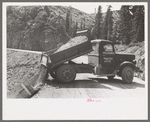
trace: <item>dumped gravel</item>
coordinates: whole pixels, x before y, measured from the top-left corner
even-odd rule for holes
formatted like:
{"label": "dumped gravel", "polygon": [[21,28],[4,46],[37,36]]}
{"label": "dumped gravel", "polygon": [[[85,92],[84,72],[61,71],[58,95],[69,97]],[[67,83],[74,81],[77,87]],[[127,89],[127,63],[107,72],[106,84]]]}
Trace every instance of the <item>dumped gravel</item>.
{"label": "dumped gravel", "polygon": [[73,46],[75,46],[82,43],[87,41],[89,39],[85,36],[77,36],[79,37],[72,38],[64,45],[61,46],[55,53],[56,53],[69,48]]}

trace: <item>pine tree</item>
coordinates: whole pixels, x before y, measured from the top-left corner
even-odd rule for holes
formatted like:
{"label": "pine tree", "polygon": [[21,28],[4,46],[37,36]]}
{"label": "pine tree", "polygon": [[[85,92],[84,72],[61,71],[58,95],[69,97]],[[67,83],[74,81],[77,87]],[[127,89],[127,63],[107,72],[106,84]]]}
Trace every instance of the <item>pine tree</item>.
{"label": "pine tree", "polygon": [[78,22],[76,22],[76,31],[78,28]]}
{"label": "pine tree", "polygon": [[110,40],[111,38],[113,24],[112,15],[111,6],[108,6],[108,7],[104,21],[103,26],[102,34],[102,38],[105,39]]}
{"label": "pine tree", "polygon": [[81,21],[80,28],[82,31],[82,26],[83,22],[82,24],[82,18]]}
{"label": "pine tree", "polygon": [[85,16],[83,19],[83,27],[85,30]]}
{"label": "pine tree", "polygon": [[73,27],[73,30],[72,37],[75,37],[76,36],[77,28],[77,23],[76,21]]}
{"label": "pine tree", "polygon": [[113,11],[113,25],[112,36],[111,41],[112,39],[113,43],[117,43],[116,42],[118,43],[119,39],[118,36],[119,38],[119,32],[118,31],[120,19],[120,13],[119,15],[120,10],[116,10],[118,11]]}
{"label": "pine tree", "polygon": [[97,25],[96,23],[97,27],[97,33],[96,34],[99,39],[101,38],[101,29],[102,31],[101,27],[102,17],[101,8],[102,10],[101,6],[99,6],[97,15],[96,19],[97,21]]}
{"label": "pine tree", "polygon": [[111,40],[112,38],[112,33],[113,27],[113,23],[112,10],[111,12],[109,7],[109,11],[108,15],[109,13],[108,18],[108,27],[107,36],[107,40]]}
{"label": "pine tree", "polygon": [[69,32],[69,19],[70,13],[70,9],[67,9],[66,20],[66,32]]}
{"label": "pine tree", "polygon": [[119,33],[120,40],[123,42],[121,43],[128,44],[131,42],[130,32],[131,34],[132,26],[132,16],[130,10],[130,6],[126,5],[124,5],[121,7],[120,16]]}
{"label": "pine tree", "polygon": [[49,11],[48,6],[44,6],[44,10],[47,12],[47,16],[51,16],[50,15]]}
{"label": "pine tree", "polygon": [[98,9],[98,11],[95,17],[95,25],[93,30],[92,31],[92,37],[90,38],[95,39],[100,39],[102,37],[101,33],[102,29],[101,22],[102,24],[102,19],[101,6],[99,6]]}
{"label": "pine tree", "polygon": [[69,33],[71,36],[71,34],[73,30],[72,23],[72,8],[71,7],[69,8],[70,10],[69,23]]}
{"label": "pine tree", "polygon": [[72,28],[73,30],[72,25],[72,19],[71,6],[70,6],[67,11],[66,18],[66,31],[70,37],[72,34],[72,30],[73,32]]}
{"label": "pine tree", "polygon": [[134,15],[132,26],[132,38],[133,42],[139,42],[144,41],[144,6],[133,6],[133,8],[135,11],[133,15]]}

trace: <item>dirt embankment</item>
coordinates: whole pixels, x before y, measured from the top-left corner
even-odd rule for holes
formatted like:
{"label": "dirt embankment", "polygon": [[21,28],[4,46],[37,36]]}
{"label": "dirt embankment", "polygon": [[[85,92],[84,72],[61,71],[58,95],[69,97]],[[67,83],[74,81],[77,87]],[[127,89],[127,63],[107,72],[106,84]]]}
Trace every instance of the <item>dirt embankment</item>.
{"label": "dirt embankment", "polygon": [[7,92],[11,92],[9,91],[15,88],[15,87],[19,85],[23,82],[30,79],[34,76],[36,75],[34,74],[38,74],[38,72],[40,72],[41,63],[40,62],[41,54],[29,52],[18,51],[14,50],[7,49]]}

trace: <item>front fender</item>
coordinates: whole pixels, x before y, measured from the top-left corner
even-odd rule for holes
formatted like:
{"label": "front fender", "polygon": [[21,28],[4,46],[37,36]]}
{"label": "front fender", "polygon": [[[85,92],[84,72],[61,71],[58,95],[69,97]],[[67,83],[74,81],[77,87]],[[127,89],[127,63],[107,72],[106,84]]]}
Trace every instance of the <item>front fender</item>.
{"label": "front fender", "polygon": [[[121,64],[117,65],[116,70],[115,68],[114,74],[120,73],[118,74],[120,74],[122,70],[125,66],[130,66],[134,71],[136,69],[135,64],[131,62],[127,61],[122,62]],[[119,72],[118,73],[118,71],[119,71]]]}

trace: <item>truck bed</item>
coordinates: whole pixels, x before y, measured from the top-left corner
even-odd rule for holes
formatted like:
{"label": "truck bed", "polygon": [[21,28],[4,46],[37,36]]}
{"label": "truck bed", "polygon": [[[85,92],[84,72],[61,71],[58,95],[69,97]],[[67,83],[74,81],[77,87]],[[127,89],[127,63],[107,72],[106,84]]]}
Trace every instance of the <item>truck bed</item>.
{"label": "truck bed", "polygon": [[88,53],[92,51],[93,51],[91,42],[89,40],[87,41],[82,43],[75,46],[73,46],[62,51],[55,53],[54,53],[51,55],[50,56],[51,61],[52,65],[52,68],[61,64],[67,61],[69,61],[75,58]]}

